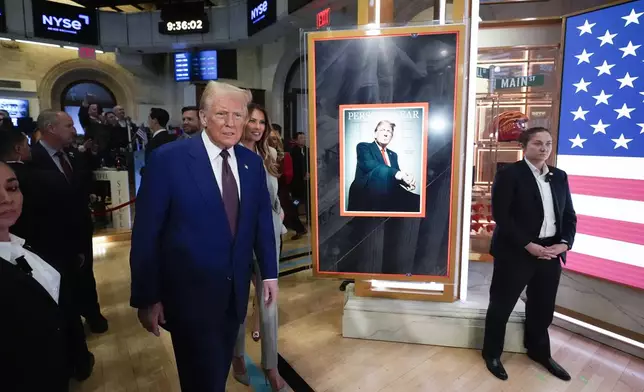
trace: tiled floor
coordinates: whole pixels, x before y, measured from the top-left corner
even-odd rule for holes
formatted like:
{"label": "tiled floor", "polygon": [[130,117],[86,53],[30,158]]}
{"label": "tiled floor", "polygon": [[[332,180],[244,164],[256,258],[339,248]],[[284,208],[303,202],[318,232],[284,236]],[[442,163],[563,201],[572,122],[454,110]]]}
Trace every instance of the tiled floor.
{"label": "tiled floor", "polygon": [[[552,328],[553,355],[573,375],[573,381],[565,383],[555,379],[536,366],[523,355],[511,354],[504,356],[504,362],[510,375],[510,381],[502,382],[489,375],[483,364],[478,351],[385,342],[345,339],[341,335],[341,322],[343,295],[338,289],[339,281],[315,279],[309,270],[280,278],[280,336],[279,341],[280,353],[317,392],[389,391],[394,392],[437,391],[464,392],[474,391],[561,392],[644,392],[644,362],[625,354],[557,328]],[[140,327],[134,310],[129,307],[129,269],[128,262],[129,242],[97,245],[95,268],[102,307],[110,322],[110,331],[105,335],[89,337],[89,344],[97,359],[95,372],[89,380],[72,388],[76,392],[102,391],[107,392],[179,391],[169,334],[157,338],[147,333]],[[248,389],[229,379],[228,391],[268,391],[255,364],[259,364],[260,346],[248,337],[247,345],[254,388]]]}

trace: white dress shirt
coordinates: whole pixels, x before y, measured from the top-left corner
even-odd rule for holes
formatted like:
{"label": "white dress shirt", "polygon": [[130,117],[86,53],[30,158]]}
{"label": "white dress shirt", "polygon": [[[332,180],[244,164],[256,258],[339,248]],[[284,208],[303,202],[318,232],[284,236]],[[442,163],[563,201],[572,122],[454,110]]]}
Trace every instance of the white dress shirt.
{"label": "white dress shirt", "polygon": [[[210,163],[216,179],[217,185],[223,198],[223,189],[221,188],[222,178],[223,159],[220,154],[222,150],[212,142],[206,132],[202,132],[201,137],[205,146]],[[229,153],[228,162],[237,185],[238,191],[238,195],[241,201],[241,192],[238,167],[234,147],[227,149]]]}
{"label": "white dress shirt", "polygon": [[[222,150],[212,142],[206,132],[201,132],[201,137],[206,149],[209,160],[216,179],[217,185],[223,197],[223,191],[221,187],[222,175],[223,159],[220,154]],[[238,189],[238,195],[241,201],[241,192],[238,166],[235,154],[234,147],[227,149],[229,153],[228,162],[236,182]],[[263,279],[263,281],[272,281],[278,279]]]}
{"label": "white dress shirt", "polygon": [[44,261],[37,255],[23,247],[25,241],[21,238],[10,234],[11,242],[0,242],[0,256],[14,265],[17,265],[16,259],[23,256],[32,269],[32,277],[49,293],[56,303],[58,303],[60,286],[60,274],[50,265]]}
{"label": "white dress shirt", "polygon": [[535,178],[540,194],[543,206],[544,216],[539,236],[539,238],[548,238],[556,235],[556,218],[552,193],[550,185],[546,180],[546,177],[549,172],[548,166],[544,164],[543,168],[543,172],[539,171],[532,163],[525,159]]}

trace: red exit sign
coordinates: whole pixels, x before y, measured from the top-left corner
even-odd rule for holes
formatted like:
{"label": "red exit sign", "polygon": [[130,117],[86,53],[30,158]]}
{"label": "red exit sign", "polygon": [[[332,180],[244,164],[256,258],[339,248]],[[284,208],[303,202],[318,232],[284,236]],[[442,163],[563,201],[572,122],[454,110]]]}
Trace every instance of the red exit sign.
{"label": "red exit sign", "polygon": [[330,14],[331,8],[327,8],[317,13],[316,22],[317,28],[319,28],[327,26],[330,24]]}

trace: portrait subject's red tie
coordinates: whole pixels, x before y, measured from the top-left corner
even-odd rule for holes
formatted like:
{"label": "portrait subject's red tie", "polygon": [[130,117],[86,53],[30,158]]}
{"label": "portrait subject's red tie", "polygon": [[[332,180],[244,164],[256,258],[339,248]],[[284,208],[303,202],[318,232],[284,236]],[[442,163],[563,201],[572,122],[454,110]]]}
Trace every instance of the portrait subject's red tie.
{"label": "portrait subject's red tie", "polygon": [[390,165],[387,154],[385,148],[381,148],[381,153],[384,161],[387,166],[391,166]]}

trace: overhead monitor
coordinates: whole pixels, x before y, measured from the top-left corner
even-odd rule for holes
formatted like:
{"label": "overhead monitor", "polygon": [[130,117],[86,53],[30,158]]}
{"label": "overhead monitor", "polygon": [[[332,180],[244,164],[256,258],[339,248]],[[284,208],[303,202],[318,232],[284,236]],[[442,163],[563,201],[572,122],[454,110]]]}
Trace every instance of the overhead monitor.
{"label": "overhead monitor", "polygon": [[277,19],[276,6],[276,0],[247,0],[247,28],[248,36],[251,36],[271,25],[275,23]]}
{"label": "overhead monitor", "polygon": [[206,51],[186,52],[174,53],[174,73],[175,81],[181,82],[186,81],[190,82],[216,80],[218,79],[217,50],[208,50]]}
{"label": "overhead monitor", "polygon": [[195,2],[181,2],[170,4],[166,4],[161,7],[161,19],[159,23],[159,33],[167,35],[202,34],[210,32],[209,19],[205,10],[203,1],[197,1]]}
{"label": "overhead monitor", "polygon": [[99,38],[98,19],[96,10],[41,0],[32,0],[32,7],[34,34],[36,37],[54,40],[70,42],[85,45],[97,46],[99,43]]}
{"label": "overhead monitor", "polygon": [[4,98],[0,98],[0,110],[4,110],[8,112],[15,127],[18,125],[18,118],[25,118],[29,117],[29,101],[26,99]]}

